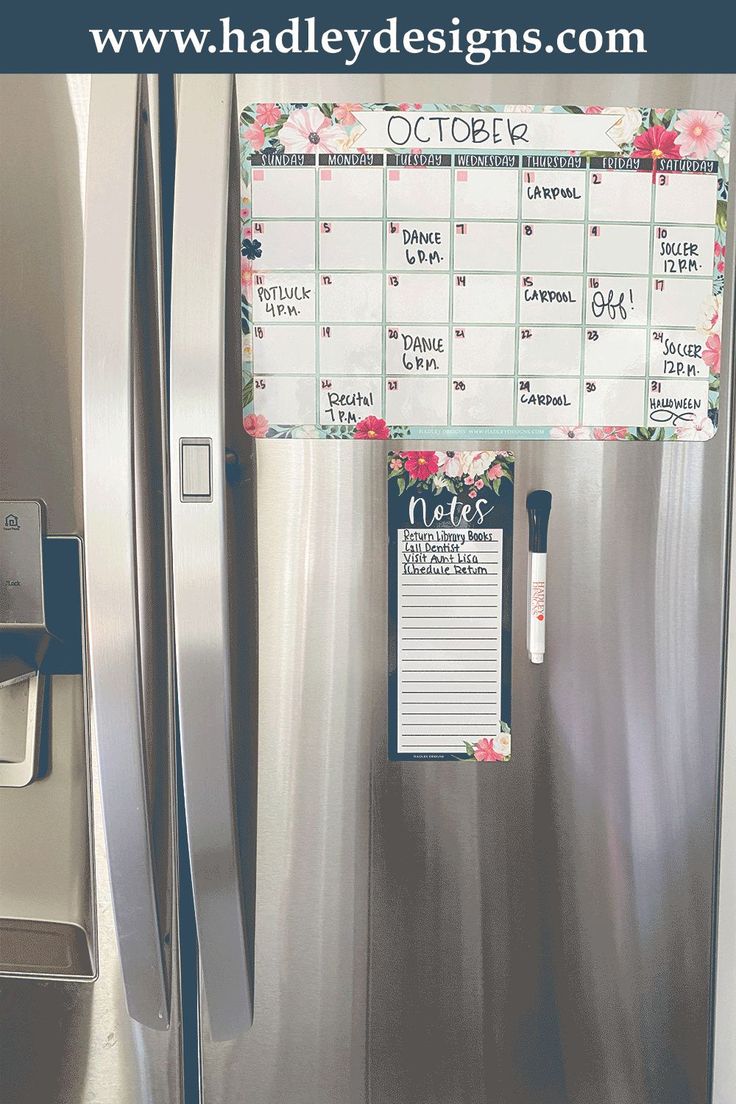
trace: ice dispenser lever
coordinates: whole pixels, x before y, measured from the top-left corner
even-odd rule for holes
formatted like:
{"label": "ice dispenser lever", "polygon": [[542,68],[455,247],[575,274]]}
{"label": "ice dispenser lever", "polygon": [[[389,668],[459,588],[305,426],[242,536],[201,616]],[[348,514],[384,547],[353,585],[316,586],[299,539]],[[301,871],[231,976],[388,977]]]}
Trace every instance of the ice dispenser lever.
{"label": "ice dispenser lever", "polygon": [[25,787],[37,774],[43,720],[46,678],[40,667],[53,635],[47,624],[44,585],[43,553],[45,533],[45,511],[42,503],[30,500],[0,500],[0,786]]}

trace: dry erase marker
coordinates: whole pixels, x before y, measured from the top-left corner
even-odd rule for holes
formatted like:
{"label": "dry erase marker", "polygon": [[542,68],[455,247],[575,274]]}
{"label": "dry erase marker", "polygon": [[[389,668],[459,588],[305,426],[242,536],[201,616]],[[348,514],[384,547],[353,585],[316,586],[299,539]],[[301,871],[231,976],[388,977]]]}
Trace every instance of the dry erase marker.
{"label": "dry erase marker", "polygon": [[546,577],[548,525],[552,499],[551,493],[545,490],[537,490],[529,493],[527,497],[527,507],[529,526],[527,641],[527,649],[531,663],[539,664],[543,662],[545,649],[546,605]]}

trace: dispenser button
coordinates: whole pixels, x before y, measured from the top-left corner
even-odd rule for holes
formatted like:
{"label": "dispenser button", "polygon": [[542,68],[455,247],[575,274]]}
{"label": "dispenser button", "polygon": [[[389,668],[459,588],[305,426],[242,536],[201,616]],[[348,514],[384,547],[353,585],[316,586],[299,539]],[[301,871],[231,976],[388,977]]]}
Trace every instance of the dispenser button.
{"label": "dispenser button", "polygon": [[181,467],[181,495],[182,501],[212,501],[212,463],[211,459],[212,443],[210,438],[181,438],[180,443]]}
{"label": "dispenser button", "polygon": [[42,503],[32,500],[0,500],[0,631],[8,628],[43,629],[45,621],[43,579],[42,544],[45,528],[45,519]]}

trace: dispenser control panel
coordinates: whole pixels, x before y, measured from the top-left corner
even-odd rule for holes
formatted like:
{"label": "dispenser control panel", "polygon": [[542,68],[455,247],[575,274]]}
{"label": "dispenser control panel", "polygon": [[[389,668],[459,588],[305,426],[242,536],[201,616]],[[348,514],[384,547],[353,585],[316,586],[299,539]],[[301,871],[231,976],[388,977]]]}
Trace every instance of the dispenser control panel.
{"label": "dispenser control panel", "polygon": [[19,630],[43,629],[45,625],[43,578],[42,545],[45,528],[44,512],[41,503],[31,500],[0,500],[0,628]]}

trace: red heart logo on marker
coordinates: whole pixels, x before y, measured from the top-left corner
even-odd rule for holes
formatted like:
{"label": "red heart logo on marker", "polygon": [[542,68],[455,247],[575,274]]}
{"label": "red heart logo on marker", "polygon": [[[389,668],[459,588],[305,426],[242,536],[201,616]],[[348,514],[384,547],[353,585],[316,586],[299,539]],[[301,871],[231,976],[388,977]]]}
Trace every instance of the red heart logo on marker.
{"label": "red heart logo on marker", "polygon": [[539,621],[543,621],[544,620],[544,616],[545,615],[541,614],[536,616]]}

